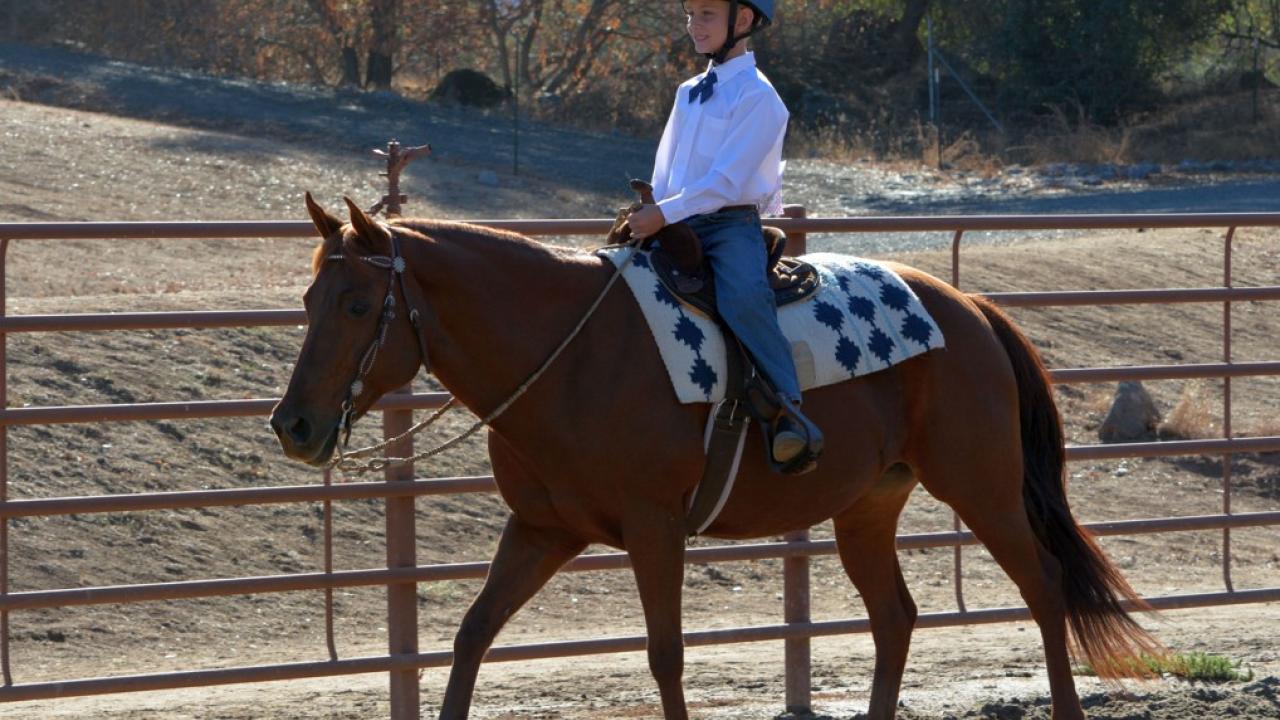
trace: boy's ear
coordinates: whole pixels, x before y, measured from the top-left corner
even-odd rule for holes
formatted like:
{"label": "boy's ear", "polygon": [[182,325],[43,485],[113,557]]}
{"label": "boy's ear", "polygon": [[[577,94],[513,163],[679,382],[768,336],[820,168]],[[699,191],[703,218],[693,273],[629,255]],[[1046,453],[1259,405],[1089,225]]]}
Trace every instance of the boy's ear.
{"label": "boy's ear", "polygon": [[390,236],[388,230],[368,215],[348,197],[343,197],[348,206],[351,223],[357,234],[356,243],[372,254],[379,254],[386,255],[390,254]]}
{"label": "boy's ear", "polygon": [[755,24],[756,18],[756,13],[755,9],[740,3],[736,23],[735,33],[740,33],[748,31]]}
{"label": "boy's ear", "polygon": [[310,193],[306,191],[305,198],[306,207],[315,226],[321,237],[326,239],[333,235],[342,225],[342,221],[323,208],[315,201]]}

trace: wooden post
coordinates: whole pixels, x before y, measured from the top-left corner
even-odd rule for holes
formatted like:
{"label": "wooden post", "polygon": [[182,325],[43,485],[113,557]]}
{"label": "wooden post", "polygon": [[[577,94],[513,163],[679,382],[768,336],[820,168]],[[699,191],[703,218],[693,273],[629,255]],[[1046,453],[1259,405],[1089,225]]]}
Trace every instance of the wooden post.
{"label": "wooden post", "polygon": [[420,157],[429,156],[433,150],[430,145],[417,146],[404,149],[396,139],[388,142],[386,151],[374,149],[373,153],[381,157],[385,157],[387,170],[383,174],[387,178],[388,192],[379,202],[369,209],[369,214],[374,215],[383,210],[389,219],[401,216],[402,204],[407,201],[407,196],[401,193],[399,186],[400,174],[409,163]]}

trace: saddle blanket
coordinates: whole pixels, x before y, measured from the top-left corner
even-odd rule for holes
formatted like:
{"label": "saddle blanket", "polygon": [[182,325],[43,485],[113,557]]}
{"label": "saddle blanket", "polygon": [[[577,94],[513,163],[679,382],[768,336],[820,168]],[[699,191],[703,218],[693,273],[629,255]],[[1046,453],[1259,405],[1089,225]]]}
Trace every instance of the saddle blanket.
{"label": "saddle blanket", "polygon": [[[876,372],[933,349],[944,347],[942,333],[909,286],[895,273],[875,261],[829,253],[815,253],[799,258],[818,268],[821,288],[811,298],[779,308],[779,324],[791,345],[801,389],[808,390]],[[678,301],[655,276],[647,252],[640,251],[622,273],[644,314],[681,403],[718,402],[724,398],[726,383],[726,344],[718,326],[707,315]],[[633,247],[599,249],[597,253],[618,267],[623,264]]]}

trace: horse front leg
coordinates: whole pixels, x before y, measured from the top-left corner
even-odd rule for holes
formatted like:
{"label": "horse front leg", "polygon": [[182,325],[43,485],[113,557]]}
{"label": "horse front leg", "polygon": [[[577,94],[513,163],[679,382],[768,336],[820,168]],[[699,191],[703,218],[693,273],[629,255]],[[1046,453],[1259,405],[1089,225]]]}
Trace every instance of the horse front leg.
{"label": "horse front leg", "polygon": [[464,720],[468,715],[476,679],[482,660],[497,634],[511,616],[545,585],[561,566],[581,552],[587,544],[560,533],[530,526],[514,515],[508,519],[484,585],[467,612],[455,637],[453,662],[440,715],[441,720]]}
{"label": "horse front leg", "polygon": [[624,542],[631,559],[647,626],[647,649],[650,668],[659,688],[665,720],[687,720],[688,716],[682,686],[683,664],[683,643],[681,613],[685,538],[682,518],[659,507],[645,510],[634,510],[625,523]]}

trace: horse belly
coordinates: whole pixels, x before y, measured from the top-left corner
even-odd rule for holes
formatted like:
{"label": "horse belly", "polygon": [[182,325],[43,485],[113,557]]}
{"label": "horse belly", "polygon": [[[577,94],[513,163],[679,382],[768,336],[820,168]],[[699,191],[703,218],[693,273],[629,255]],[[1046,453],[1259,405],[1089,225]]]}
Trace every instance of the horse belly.
{"label": "horse belly", "polygon": [[770,471],[759,427],[750,428],[739,477],[722,513],[705,534],[718,537],[745,538],[777,535],[814,526],[843,511],[868,492],[878,492],[882,482],[914,482],[909,474],[886,478],[888,469],[900,463],[906,436],[903,431],[911,398],[900,369],[923,361],[915,358],[893,369],[806,393],[803,410],[823,430],[826,449],[814,472],[791,477]]}

